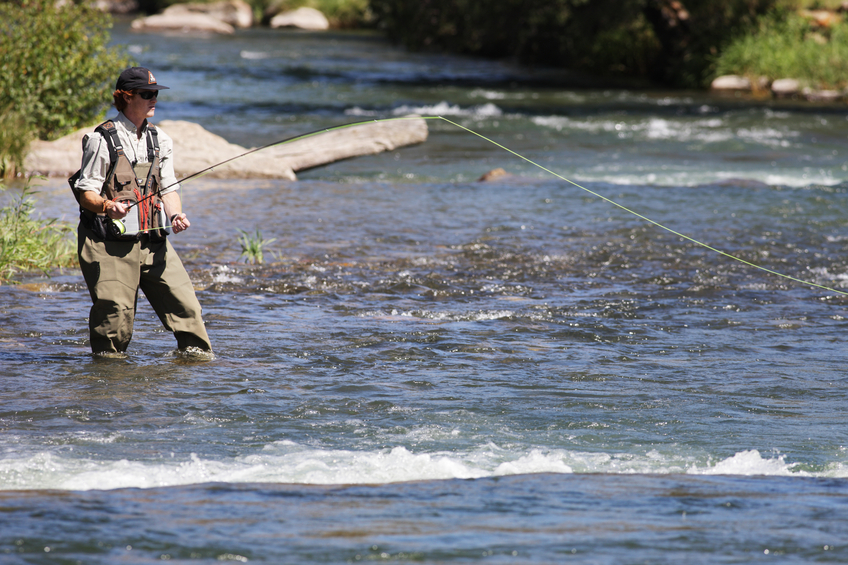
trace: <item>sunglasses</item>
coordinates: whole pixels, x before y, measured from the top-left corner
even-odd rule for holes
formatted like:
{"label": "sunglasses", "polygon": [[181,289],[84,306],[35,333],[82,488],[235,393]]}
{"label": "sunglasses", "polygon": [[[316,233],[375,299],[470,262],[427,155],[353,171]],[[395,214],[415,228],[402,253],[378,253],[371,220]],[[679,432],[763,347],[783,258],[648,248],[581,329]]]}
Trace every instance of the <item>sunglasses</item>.
{"label": "sunglasses", "polygon": [[138,93],[141,98],[145,100],[149,100],[152,98],[157,98],[158,96],[158,90],[155,90],[151,91],[147,90],[145,91],[141,91]]}

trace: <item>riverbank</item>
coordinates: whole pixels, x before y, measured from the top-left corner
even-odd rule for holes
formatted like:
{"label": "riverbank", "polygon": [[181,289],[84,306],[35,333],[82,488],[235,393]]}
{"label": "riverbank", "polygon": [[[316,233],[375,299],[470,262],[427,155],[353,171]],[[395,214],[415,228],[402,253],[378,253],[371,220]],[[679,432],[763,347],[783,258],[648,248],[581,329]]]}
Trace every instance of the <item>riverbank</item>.
{"label": "riverbank", "polygon": [[[594,74],[599,81],[617,77],[649,79],[657,86],[713,88],[719,90],[749,91],[758,96],[796,97],[813,100],[841,100],[844,96],[848,55],[848,25],[844,21],[848,3],[797,1],[791,3],[759,2],[748,12],[722,0],[693,4],[671,0],[631,0],[615,5],[619,9],[613,17],[596,7],[582,7],[567,0],[526,5],[513,15],[509,4],[495,1],[483,11],[470,6],[458,9],[446,0],[437,0],[426,5],[410,5],[399,0],[302,1],[248,2],[241,0],[224,0],[207,3],[172,3],[156,15],[136,18],[132,28],[139,31],[187,31],[232,34],[235,30],[257,25],[315,30],[374,27],[396,42],[416,51],[441,51],[487,57],[510,58],[527,65],[542,65]],[[128,4],[121,1],[114,10],[124,10]]]}

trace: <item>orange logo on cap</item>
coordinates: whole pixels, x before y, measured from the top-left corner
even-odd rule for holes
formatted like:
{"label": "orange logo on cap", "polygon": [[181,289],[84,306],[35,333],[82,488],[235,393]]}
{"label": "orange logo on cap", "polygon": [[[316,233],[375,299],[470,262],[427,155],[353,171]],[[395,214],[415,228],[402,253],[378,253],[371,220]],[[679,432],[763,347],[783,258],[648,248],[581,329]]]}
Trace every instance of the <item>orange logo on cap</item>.
{"label": "orange logo on cap", "polygon": [[149,76],[149,80],[148,84],[156,84],[156,80],[152,72],[148,71]]}

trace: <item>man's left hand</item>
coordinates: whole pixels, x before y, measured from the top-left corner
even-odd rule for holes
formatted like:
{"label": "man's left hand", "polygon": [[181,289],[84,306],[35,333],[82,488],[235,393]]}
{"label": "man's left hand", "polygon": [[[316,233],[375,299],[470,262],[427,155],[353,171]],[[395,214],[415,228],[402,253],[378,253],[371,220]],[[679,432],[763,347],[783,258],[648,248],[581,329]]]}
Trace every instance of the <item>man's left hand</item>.
{"label": "man's left hand", "polygon": [[181,213],[173,216],[171,222],[174,235],[188,229],[191,225],[185,213]]}

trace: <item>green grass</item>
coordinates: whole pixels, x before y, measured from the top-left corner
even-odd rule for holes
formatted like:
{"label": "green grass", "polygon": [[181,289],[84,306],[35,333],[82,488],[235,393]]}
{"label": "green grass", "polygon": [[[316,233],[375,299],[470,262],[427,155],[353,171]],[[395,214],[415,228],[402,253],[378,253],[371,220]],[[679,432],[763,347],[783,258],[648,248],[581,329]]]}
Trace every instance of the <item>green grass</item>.
{"label": "green grass", "polygon": [[33,218],[35,208],[34,191],[29,180],[20,194],[12,199],[11,203],[0,210],[0,283],[14,283],[13,276],[21,272],[40,271],[48,274],[52,269],[73,266],[77,261],[75,246],[73,240],[73,230],[71,226],[59,223],[55,220],[44,220]]}
{"label": "green grass", "polygon": [[765,76],[772,80],[783,78],[795,78],[810,87],[824,89],[840,89],[848,87],[848,23],[839,23],[828,29],[815,29],[810,22],[793,11],[777,11],[761,19],[758,28],[752,33],[738,38],[722,50],[716,61],[716,75],[734,74],[746,76],[752,79]]}
{"label": "green grass", "polygon": [[244,230],[236,230],[242,234],[239,240],[242,250],[241,254],[239,258],[244,258],[246,263],[257,264],[262,264],[264,259],[263,252],[265,247],[276,240],[276,238],[264,239],[258,229],[251,234]]}

